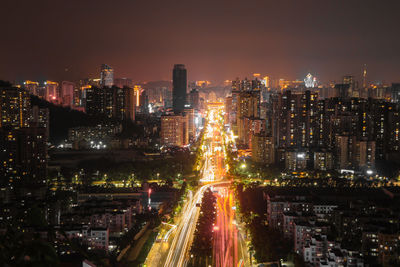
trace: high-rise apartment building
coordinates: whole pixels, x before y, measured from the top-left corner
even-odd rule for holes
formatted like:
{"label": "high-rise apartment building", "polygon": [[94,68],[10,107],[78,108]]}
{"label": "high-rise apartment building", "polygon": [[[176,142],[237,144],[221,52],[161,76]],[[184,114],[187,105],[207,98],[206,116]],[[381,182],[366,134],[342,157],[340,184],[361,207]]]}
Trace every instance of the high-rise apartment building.
{"label": "high-rise apartment building", "polygon": [[59,84],[57,82],[51,81],[50,82],[49,80],[44,82],[45,87],[46,97],[45,97],[48,102],[57,103],[58,103],[59,94],[58,92],[59,88]]}
{"label": "high-rise apartment building", "polygon": [[114,69],[106,64],[102,64],[101,66],[100,81],[100,85],[104,87],[109,87],[113,86],[114,82]]}
{"label": "high-rise apartment building", "polygon": [[347,98],[352,96],[351,84],[335,84],[335,86],[334,88],[336,92],[336,96],[340,97],[341,98]]}
{"label": "high-rise apartment building", "polygon": [[370,168],[375,166],[375,141],[373,141],[355,140],[353,144],[353,154],[352,161],[354,168],[358,169],[363,168]]}
{"label": "high-rise apartment building", "polygon": [[244,125],[243,130],[244,128],[243,135],[243,144],[247,147],[251,148],[252,146],[252,138],[254,134],[258,134],[262,132],[265,132],[265,120],[259,119],[261,118],[249,117],[244,117],[243,121]]}
{"label": "high-rise apartment building", "polygon": [[398,103],[400,103],[400,83],[392,83],[391,90],[391,94],[390,99],[391,97],[391,102]]}
{"label": "high-rise apartment building", "polygon": [[272,136],[268,136],[264,133],[259,133],[257,134],[253,134],[252,139],[251,145],[252,159],[255,162],[267,164],[274,164],[275,162],[275,149]]}
{"label": "high-rise apartment building", "polygon": [[61,92],[60,96],[62,105],[65,106],[72,107],[74,103],[74,97],[75,87],[75,83],[67,81],[63,81],[61,84]]}
{"label": "high-rise apartment building", "polygon": [[177,114],[183,111],[186,103],[187,87],[187,71],[184,64],[176,64],[174,65],[173,74],[173,109],[176,114]]}
{"label": "high-rise apartment building", "polygon": [[28,80],[27,80],[24,82],[24,86],[27,91],[31,94],[34,95],[39,96],[39,90],[38,92],[39,84],[40,83],[32,81]]}
{"label": "high-rise apartment building", "polygon": [[14,129],[0,128],[0,148],[1,146],[0,157],[1,166],[0,169],[0,176],[8,181],[0,181],[3,182],[12,182],[17,180],[26,178],[25,183],[39,183],[44,184],[45,182],[47,170],[47,146],[46,129],[38,127],[25,127],[27,128]]}
{"label": "high-rise apartment building", "polygon": [[286,170],[293,171],[305,170],[307,167],[308,160],[308,156],[307,152],[300,150],[288,150],[286,151],[285,152],[285,166]]}
{"label": "high-rise apartment building", "polygon": [[336,160],[336,167],[339,169],[349,169],[351,165],[349,161],[349,137],[347,136],[339,136],[339,135],[335,137],[335,141],[336,145],[335,148]]}
{"label": "high-rise apartment building", "polygon": [[4,184],[8,184],[20,179],[24,179],[24,183],[29,182],[36,182],[44,183],[46,178],[47,154],[48,120],[48,110],[42,110],[37,107],[31,108],[30,97],[29,92],[21,88],[5,87],[0,89],[0,178],[0,182]]}
{"label": "high-rise apartment building", "polygon": [[10,87],[6,88],[0,88],[0,127],[8,127],[16,129],[18,128],[29,127],[29,122],[31,110],[29,93],[25,90],[20,88],[15,88]]}
{"label": "high-rise apartment building", "polygon": [[188,144],[188,127],[187,116],[179,115],[165,115],[161,116],[161,144],[164,146],[178,146],[180,147]]}
{"label": "high-rise apartment building", "polygon": [[347,76],[343,76],[343,83],[341,84],[345,84],[349,86],[348,89],[348,91],[346,93],[348,97],[358,97],[357,84],[355,80],[354,81],[354,76],[350,75],[345,75]]}
{"label": "high-rise apartment building", "polygon": [[318,151],[314,152],[314,169],[323,171],[332,170],[334,166],[333,165],[333,156],[331,152],[329,151]]}
{"label": "high-rise apartment building", "polygon": [[135,94],[133,89],[128,87],[120,88],[113,87],[114,95],[114,102],[112,107],[113,109],[113,117],[118,119],[121,120],[129,120],[133,121],[135,120],[136,108],[136,101]]}
{"label": "high-rise apartment building", "polygon": [[272,100],[272,132],[275,139],[275,143],[278,147],[285,148],[303,148],[316,146],[318,142],[317,138],[318,138],[319,127],[318,120],[318,94],[310,91],[300,92],[294,92],[287,90],[282,93],[277,94]]}
{"label": "high-rise apartment building", "polygon": [[135,113],[136,105],[136,97],[134,89],[126,87],[124,88],[119,88],[114,86],[110,88],[106,87],[101,88],[93,87],[87,88],[86,93],[86,102],[85,109],[87,114],[92,115],[97,115],[102,114],[109,118],[115,118],[119,120],[123,120],[128,119],[134,121],[136,112]]}
{"label": "high-rise apartment building", "polygon": [[193,108],[185,108],[184,111],[184,113],[187,118],[188,128],[187,126],[188,131],[188,135],[189,141],[194,141],[196,132],[195,125],[195,113]]}
{"label": "high-rise apartment building", "polygon": [[245,124],[245,118],[259,118],[260,93],[260,91],[241,91],[238,95],[236,106],[237,110],[236,115],[237,129],[239,140],[238,138],[239,143],[245,144],[246,129]]}
{"label": "high-rise apartment building", "polygon": [[227,123],[231,123],[232,125],[232,112],[233,114],[232,105],[232,96],[227,96],[225,99],[225,122]]}

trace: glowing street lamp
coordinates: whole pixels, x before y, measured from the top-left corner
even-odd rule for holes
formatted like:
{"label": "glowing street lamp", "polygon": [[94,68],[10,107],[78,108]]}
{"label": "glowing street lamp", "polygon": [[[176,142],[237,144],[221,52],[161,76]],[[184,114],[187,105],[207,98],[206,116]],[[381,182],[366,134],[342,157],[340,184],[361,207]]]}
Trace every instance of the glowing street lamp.
{"label": "glowing street lamp", "polygon": [[152,190],[150,187],[148,190],[148,204],[149,208],[148,206],[149,210],[151,210],[151,205],[150,207],[151,201],[151,196]]}

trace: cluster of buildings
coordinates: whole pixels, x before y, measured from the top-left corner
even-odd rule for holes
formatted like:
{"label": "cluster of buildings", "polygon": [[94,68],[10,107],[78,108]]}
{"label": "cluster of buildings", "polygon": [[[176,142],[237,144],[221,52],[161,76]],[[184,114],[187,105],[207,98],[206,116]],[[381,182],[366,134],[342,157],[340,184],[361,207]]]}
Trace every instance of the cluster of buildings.
{"label": "cluster of buildings", "polygon": [[69,211],[61,216],[61,221],[63,225],[87,225],[91,227],[108,229],[109,233],[112,235],[120,236],[131,228],[133,224],[133,216],[142,213],[142,207],[140,199],[131,198],[125,199],[115,199],[111,200],[105,199],[98,199],[94,198],[78,204]]}
{"label": "cluster of buildings", "polygon": [[24,88],[31,94],[57,105],[60,105],[85,112],[92,115],[104,114],[108,117],[122,120],[127,119],[134,121],[136,109],[143,108],[146,103],[146,98],[144,91],[140,85],[135,85],[130,78],[114,78],[114,69],[106,64],[102,64],[99,79],[84,79],[76,83],[68,81],[57,82],[51,81],[45,81],[41,83],[34,81],[24,81],[19,87]]}
{"label": "cluster of buildings", "polygon": [[[205,111],[204,95],[202,98],[199,89],[209,85],[209,81],[199,81],[190,85],[188,93],[187,70],[183,64],[175,64],[173,71],[172,91],[170,83],[164,81],[135,84],[130,78],[114,78],[114,69],[108,65],[102,64],[99,79],[83,79],[76,83],[67,81],[58,82],[48,81],[41,83],[33,81],[26,81],[17,87],[26,89],[28,95],[35,95],[51,103],[82,111],[93,116],[100,115],[118,121],[135,121],[138,113],[152,113],[161,111],[161,129],[160,140],[161,145],[167,147],[176,146],[180,147],[188,145],[195,137],[195,128],[202,124],[201,113]],[[81,132],[81,129],[71,129],[72,133]],[[75,143],[77,138],[72,138]]]}
{"label": "cluster of buildings", "polygon": [[226,113],[226,119],[230,124],[234,132],[238,137],[237,142],[240,148],[251,151],[253,161],[268,164],[284,164],[287,170],[294,171],[309,169],[324,170],[340,169],[360,171],[371,173],[374,169],[376,160],[395,159],[400,151],[400,118],[398,96],[399,87],[396,83],[389,87],[385,87],[385,93],[382,98],[372,94],[358,94],[368,89],[377,89],[382,87],[372,86],[365,88],[360,88],[356,86],[351,76],[345,76],[343,84],[336,84],[326,90],[330,93],[329,97],[322,96],[321,92],[327,88],[306,86],[316,86],[312,77],[307,77],[303,83],[295,86],[291,85],[286,85],[281,88],[269,88],[265,80],[237,80],[232,82],[232,94],[225,99]]}
{"label": "cluster of buildings", "polygon": [[76,149],[82,149],[95,148],[100,149],[107,148],[112,142],[114,136],[122,131],[122,124],[111,124],[101,124],[94,126],[84,126],[69,128],[68,133],[68,141],[70,145],[71,143],[71,148]]}
{"label": "cluster of buildings", "polygon": [[396,265],[400,263],[400,232],[399,223],[400,213],[396,207],[398,200],[398,190],[394,188],[381,190],[369,188],[359,189],[339,189],[340,191],[330,188],[275,188],[264,191],[264,197],[267,202],[267,222],[269,226],[282,232],[285,238],[292,240],[295,252],[300,255],[308,266],[364,266],[364,263],[385,265],[390,264]]}
{"label": "cluster of buildings", "polygon": [[194,88],[190,92],[188,96],[187,91],[187,71],[184,65],[180,64],[175,64],[173,71],[173,107],[172,111],[164,113],[161,117],[161,145],[167,147],[182,147],[187,145],[196,138],[196,129],[199,125],[198,121],[199,119],[198,114],[200,110],[200,99],[198,90]]}
{"label": "cluster of buildings", "polygon": [[163,81],[136,83],[128,78],[114,78],[114,69],[106,64],[102,64],[100,71],[100,78],[91,78],[83,79],[77,82],[64,81],[58,82],[48,80],[41,82],[27,80],[17,86],[25,89],[31,94],[57,105],[60,105],[85,112],[92,115],[103,114],[110,118],[135,120],[135,113],[139,112],[144,113],[152,113],[158,110],[165,110],[173,108],[174,112],[182,112],[188,105],[195,110],[204,109],[204,97],[201,97],[198,89],[211,84],[207,81],[199,81],[190,85],[191,91],[187,93],[187,79],[185,66],[181,64],[176,64],[173,73],[173,80],[172,89],[170,82]]}

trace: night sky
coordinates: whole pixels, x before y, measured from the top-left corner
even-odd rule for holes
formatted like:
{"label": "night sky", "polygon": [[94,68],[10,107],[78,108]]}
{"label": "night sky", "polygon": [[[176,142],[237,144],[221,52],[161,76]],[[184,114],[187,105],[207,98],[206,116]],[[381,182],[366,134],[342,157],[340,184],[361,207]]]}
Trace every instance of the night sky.
{"label": "night sky", "polygon": [[182,63],[187,65],[189,80],[204,80],[219,81],[241,77],[257,72],[277,78],[295,79],[304,77],[309,72],[317,75],[322,81],[340,80],[343,74],[360,75],[364,62],[368,67],[368,77],[370,81],[400,82],[400,1],[370,0],[318,0],[314,1],[290,0],[244,0],[240,1],[208,0],[139,0],[71,0],[35,1],[2,0],[0,7],[0,79],[10,80],[33,79],[74,80],[87,77],[97,77],[101,63],[106,63],[115,68],[115,77],[129,77],[137,81],[170,80],[173,63]]}

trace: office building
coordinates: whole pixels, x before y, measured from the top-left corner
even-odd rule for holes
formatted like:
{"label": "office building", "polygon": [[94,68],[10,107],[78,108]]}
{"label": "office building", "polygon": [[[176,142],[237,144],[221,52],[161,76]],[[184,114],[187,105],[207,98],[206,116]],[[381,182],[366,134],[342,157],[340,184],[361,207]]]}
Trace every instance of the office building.
{"label": "office building", "polygon": [[176,64],[174,65],[173,74],[173,109],[176,114],[183,112],[186,103],[187,87],[187,71],[184,64]]}
{"label": "office building", "polygon": [[102,64],[101,66],[100,81],[100,85],[104,87],[109,87],[113,86],[114,82],[114,69],[106,64]]}
{"label": "office building", "polygon": [[192,108],[196,110],[199,110],[200,108],[200,97],[198,89],[195,88],[191,90],[189,94],[189,103]]}

